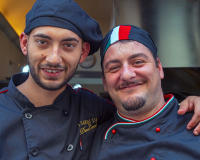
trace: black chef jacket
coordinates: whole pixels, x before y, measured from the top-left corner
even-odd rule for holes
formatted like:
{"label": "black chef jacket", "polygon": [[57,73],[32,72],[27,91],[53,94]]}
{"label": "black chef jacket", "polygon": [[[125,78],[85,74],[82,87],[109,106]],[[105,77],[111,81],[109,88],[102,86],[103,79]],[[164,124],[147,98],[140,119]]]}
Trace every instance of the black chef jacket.
{"label": "black chef jacket", "polygon": [[62,92],[56,99],[52,105],[36,107],[15,87],[27,80],[28,74],[22,74],[22,73],[13,76],[9,83],[8,87],[1,90],[0,99],[0,159],[3,160],[88,160],[88,157],[93,137],[97,127],[100,124],[111,116],[114,109],[112,105],[90,92],[84,89],[74,90],[68,85],[65,91]]}
{"label": "black chef jacket", "polygon": [[115,115],[114,119],[102,125],[98,128],[94,142],[90,160],[200,160],[200,136],[194,136],[192,132],[187,130],[186,126],[188,122],[191,118],[192,114],[187,114],[183,116],[178,115],[177,111],[179,108],[177,100],[175,99],[173,95],[165,95],[166,103],[160,110],[150,117],[141,121],[132,120],[127,118],[123,116],[118,113]]}

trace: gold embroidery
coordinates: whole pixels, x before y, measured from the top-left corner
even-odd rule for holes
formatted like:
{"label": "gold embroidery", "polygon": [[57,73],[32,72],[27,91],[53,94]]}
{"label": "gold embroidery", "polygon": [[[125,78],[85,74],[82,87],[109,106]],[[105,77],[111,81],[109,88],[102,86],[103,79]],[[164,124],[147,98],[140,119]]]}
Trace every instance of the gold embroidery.
{"label": "gold embroidery", "polygon": [[81,122],[77,125],[80,127],[80,135],[81,135],[97,127],[97,117],[92,118],[87,120],[79,121]]}

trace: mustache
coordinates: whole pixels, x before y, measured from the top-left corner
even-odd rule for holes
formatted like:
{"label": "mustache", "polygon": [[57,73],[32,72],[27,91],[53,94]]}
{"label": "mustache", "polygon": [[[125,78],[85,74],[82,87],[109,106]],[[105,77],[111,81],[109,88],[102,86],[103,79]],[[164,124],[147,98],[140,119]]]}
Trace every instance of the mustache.
{"label": "mustache", "polygon": [[40,64],[39,68],[40,67],[41,68],[45,68],[56,69],[60,69],[64,70],[68,67],[58,64],[52,64],[49,63],[45,64]]}
{"label": "mustache", "polygon": [[144,80],[133,80],[129,81],[124,81],[120,84],[119,85],[117,88],[117,90],[118,90],[129,87],[130,86],[135,85],[139,85],[144,83],[146,81]]}

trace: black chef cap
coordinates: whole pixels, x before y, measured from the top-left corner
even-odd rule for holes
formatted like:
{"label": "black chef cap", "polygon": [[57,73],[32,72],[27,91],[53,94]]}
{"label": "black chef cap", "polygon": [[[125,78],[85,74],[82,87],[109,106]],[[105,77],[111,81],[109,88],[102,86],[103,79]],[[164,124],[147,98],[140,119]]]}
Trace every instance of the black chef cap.
{"label": "black chef cap", "polygon": [[90,42],[90,54],[92,54],[98,50],[102,36],[101,31],[99,25],[95,20],[88,16],[86,12],[82,9],[81,9],[77,3],[72,0],[37,0],[30,11],[27,13],[26,18],[26,26],[24,32],[28,35],[34,28],[42,26],[51,26],[58,27],[71,30],[75,33],[86,42]]}
{"label": "black chef cap", "polygon": [[120,25],[111,29],[107,34],[103,40],[100,48],[101,64],[102,66],[103,60],[107,50],[110,46],[118,41],[123,40],[131,40],[136,41],[144,45],[148,48],[149,48],[154,58],[158,57],[157,56],[157,48],[151,37],[149,33],[142,29],[138,27],[131,25]]}

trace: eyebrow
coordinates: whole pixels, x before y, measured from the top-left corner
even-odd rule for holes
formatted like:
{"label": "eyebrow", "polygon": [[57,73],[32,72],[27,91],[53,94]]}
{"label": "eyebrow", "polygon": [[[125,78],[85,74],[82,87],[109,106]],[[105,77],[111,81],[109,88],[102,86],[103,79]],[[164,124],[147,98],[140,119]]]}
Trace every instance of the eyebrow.
{"label": "eyebrow", "polygon": [[51,37],[48,36],[44,34],[37,34],[32,36],[35,37],[43,38],[51,40]]}
{"label": "eyebrow", "polygon": [[120,61],[118,60],[111,60],[109,61],[105,64],[105,68],[107,68],[109,64],[116,63],[120,63]]}
{"label": "eyebrow", "polygon": [[[33,35],[33,37],[45,38],[46,39],[52,40],[53,39],[49,36],[45,34],[35,34],[37,35]],[[73,38],[69,37],[71,38],[66,38],[61,41],[63,42],[68,41],[72,42],[70,41],[74,41],[78,43],[79,43],[79,40],[75,38]]]}
{"label": "eyebrow", "polygon": [[74,41],[78,43],[80,43],[78,42],[80,41],[75,38],[67,38],[62,40],[63,41]]}
{"label": "eyebrow", "polygon": [[149,59],[149,57],[143,53],[138,53],[133,55],[132,55],[128,58],[129,60],[132,59],[139,57],[142,57],[146,59]]}

